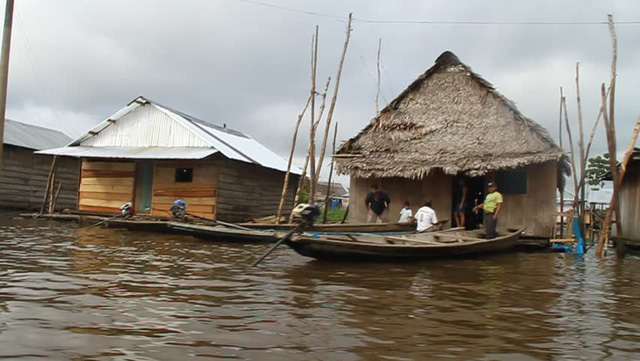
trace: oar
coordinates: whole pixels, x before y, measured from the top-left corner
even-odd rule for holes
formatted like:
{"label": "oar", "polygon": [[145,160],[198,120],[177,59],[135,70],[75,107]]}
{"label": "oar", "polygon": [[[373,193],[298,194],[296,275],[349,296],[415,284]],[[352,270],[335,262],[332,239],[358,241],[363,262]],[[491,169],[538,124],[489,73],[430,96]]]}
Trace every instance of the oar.
{"label": "oar", "polygon": [[275,243],[267,252],[256,261],[252,264],[252,268],[256,266],[273,252],[280,244],[286,240],[287,240],[295,233],[302,229],[305,225],[304,224],[300,224],[288,232]]}

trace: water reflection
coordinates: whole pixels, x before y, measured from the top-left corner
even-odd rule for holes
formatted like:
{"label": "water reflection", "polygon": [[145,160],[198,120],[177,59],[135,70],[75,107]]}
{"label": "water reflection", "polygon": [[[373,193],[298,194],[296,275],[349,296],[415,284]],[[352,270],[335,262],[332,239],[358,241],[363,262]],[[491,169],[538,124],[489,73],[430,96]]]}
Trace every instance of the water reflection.
{"label": "water reflection", "polygon": [[499,359],[633,359],[640,346],[638,259],[634,256],[604,259],[558,254],[508,254],[462,260],[401,264],[353,264],[312,261],[282,247],[258,269],[247,266],[268,247],[264,245],[214,244],[187,237],[97,228],[78,228],[72,224],[4,219],[0,223],[0,357],[11,359],[142,360],[210,359],[311,360],[399,360],[457,358],[494,360]]}

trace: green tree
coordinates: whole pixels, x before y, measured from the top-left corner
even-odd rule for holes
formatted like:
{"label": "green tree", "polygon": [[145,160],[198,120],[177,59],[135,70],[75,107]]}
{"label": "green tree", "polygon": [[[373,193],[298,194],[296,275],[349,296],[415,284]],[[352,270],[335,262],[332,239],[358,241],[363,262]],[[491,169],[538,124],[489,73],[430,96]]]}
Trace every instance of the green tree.
{"label": "green tree", "polygon": [[589,185],[600,186],[603,182],[602,178],[608,173],[610,169],[609,160],[609,155],[610,154],[606,153],[601,156],[600,155],[589,159],[586,174]]}

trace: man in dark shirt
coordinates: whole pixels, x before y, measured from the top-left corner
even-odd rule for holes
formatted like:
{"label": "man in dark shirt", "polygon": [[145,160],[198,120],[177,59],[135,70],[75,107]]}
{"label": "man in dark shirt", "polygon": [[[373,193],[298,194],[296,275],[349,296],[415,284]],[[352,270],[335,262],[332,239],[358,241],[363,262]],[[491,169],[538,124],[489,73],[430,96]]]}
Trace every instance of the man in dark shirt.
{"label": "man in dark shirt", "polygon": [[380,189],[379,185],[375,184],[371,186],[371,191],[367,195],[365,199],[365,205],[368,211],[367,216],[367,223],[386,223],[387,221],[388,210],[390,202],[390,198],[387,193]]}

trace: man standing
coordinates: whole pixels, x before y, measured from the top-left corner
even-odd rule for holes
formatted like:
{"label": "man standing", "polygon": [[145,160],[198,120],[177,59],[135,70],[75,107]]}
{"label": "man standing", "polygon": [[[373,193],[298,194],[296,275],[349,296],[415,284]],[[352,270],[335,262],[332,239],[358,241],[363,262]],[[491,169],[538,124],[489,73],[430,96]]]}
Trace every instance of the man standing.
{"label": "man standing", "polygon": [[419,209],[416,213],[415,218],[417,222],[417,226],[416,229],[418,233],[424,232],[435,226],[438,222],[435,211],[432,208],[432,202],[429,198],[424,204],[424,206]]}
{"label": "man standing", "polygon": [[496,231],[498,216],[501,211],[503,199],[502,195],[497,191],[498,187],[493,181],[487,184],[488,189],[488,193],[483,203],[476,206],[472,209],[476,211],[481,208],[484,209],[484,215],[485,239],[491,239],[496,238],[498,235]]}
{"label": "man standing", "polygon": [[365,199],[365,205],[368,211],[367,218],[367,223],[386,223],[386,217],[390,202],[390,198],[387,193],[380,189],[379,185],[373,184],[371,187],[371,190],[367,195]]}

